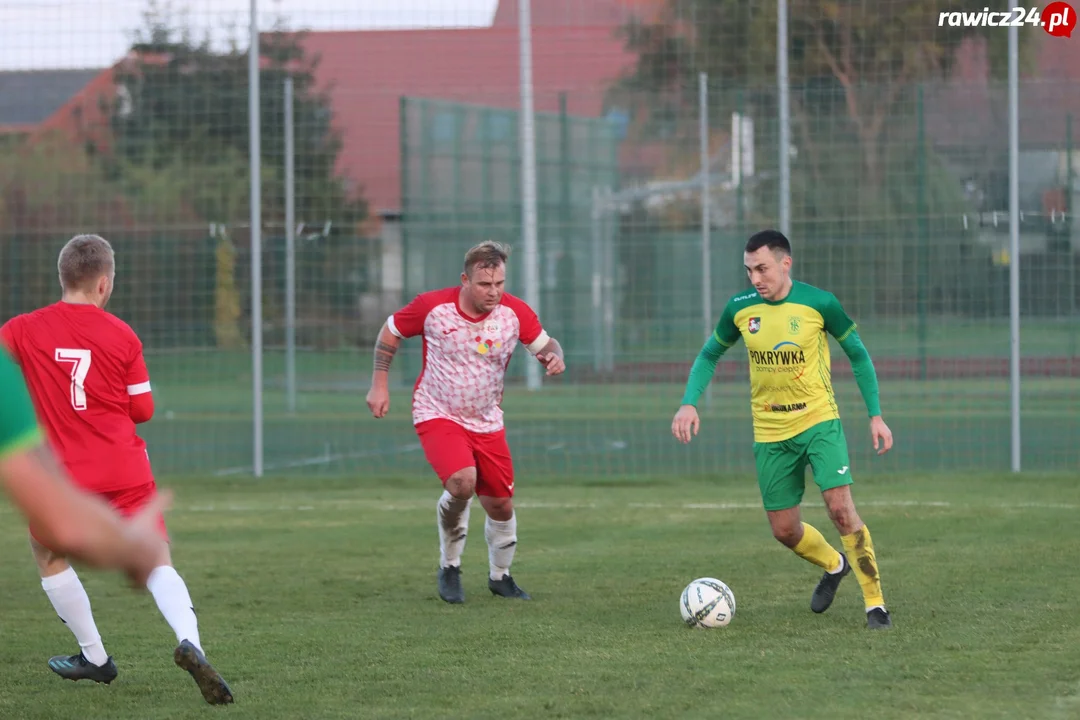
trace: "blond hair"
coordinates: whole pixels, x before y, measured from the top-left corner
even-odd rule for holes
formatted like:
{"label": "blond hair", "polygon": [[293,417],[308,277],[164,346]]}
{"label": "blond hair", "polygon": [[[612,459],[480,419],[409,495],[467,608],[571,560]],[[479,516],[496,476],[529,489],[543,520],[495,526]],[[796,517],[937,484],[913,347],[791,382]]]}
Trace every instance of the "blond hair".
{"label": "blond hair", "polygon": [[110,243],[100,236],[92,234],[81,234],[70,239],[60,252],[57,266],[62,288],[66,290],[86,290],[103,275],[110,275],[115,269],[114,251]]}
{"label": "blond hair", "polygon": [[466,253],[464,261],[464,272],[471,277],[473,270],[478,268],[485,269],[493,269],[505,264],[510,254],[509,246],[493,241],[485,241],[474,246]]}

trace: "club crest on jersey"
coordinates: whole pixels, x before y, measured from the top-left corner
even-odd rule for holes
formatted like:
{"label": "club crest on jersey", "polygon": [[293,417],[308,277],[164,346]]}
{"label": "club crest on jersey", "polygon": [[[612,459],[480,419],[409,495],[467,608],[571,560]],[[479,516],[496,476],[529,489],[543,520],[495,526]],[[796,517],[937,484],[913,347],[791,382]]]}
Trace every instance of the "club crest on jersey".
{"label": "club crest on jersey", "polygon": [[798,334],[801,327],[801,319],[797,316],[790,316],[788,319],[789,326],[789,330],[790,334],[794,335]]}
{"label": "club crest on jersey", "polygon": [[483,326],[483,332],[488,335],[492,336],[498,334],[501,329],[500,325],[497,321],[491,320],[486,320]]}
{"label": "club crest on jersey", "polygon": [[756,334],[760,330],[761,326],[761,321],[760,317],[750,317],[748,323],[748,330],[750,334]]}
{"label": "club crest on jersey", "polygon": [[474,340],[478,343],[476,349],[479,354],[485,355],[493,348],[500,348],[502,343],[492,339],[485,339],[478,335]]}

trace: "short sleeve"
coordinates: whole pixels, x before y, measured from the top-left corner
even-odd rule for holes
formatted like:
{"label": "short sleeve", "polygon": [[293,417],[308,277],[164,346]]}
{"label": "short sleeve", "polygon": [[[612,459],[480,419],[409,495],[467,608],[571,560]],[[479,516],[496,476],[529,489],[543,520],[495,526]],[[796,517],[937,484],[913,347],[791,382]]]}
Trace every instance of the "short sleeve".
{"label": "short sleeve", "polygon": [[427,316],[432,308],[432,304],[428,293],[423,293],[416,296],[412,301],[389,317],[387,321],[388,329],[396,336],[403,339],[417,336],[422,334]]}
{"label": "short sleeve", "polygon": [[735,323],[735,311],[732,303],[730,301],[725,307],[714,331],[715,339],[722,345],[727,348],[732,347],[741,337],[740,331]]}
{"label": "short sleeve", "polygon": [[538,316],[534,310],[524,300],[511,296],[504,296],[504,302],[513,310],[519,321],[519,339],[530,353],[535,354],[544,348],[551,339],[543,328]]}
{"label": "short sleeve", "polygon": [[0,392],[5,400],[0,406],[0,458],[36,445],[43,439],[36,417],[35,411],[19,368],[7,352],[0,348]]}
{"label": "short sleeve", "polygon": [[837,298],[830,293],[825,296],[823,303],[823,307],[819,310],[823,318],[825,330],[839,341],[845,340],[856,327],[856,323],[849,317]]}
{"label": "short sleeve", "polygon": [[19,352],[18,348],[19,340],[19,327],[20,316],[16,316],[4,324],[0,329],[0,341],[11,356],[15,362],[19,362]]}
{"label": "short sleeve", "polygon": [[127,391],[130,396],[140,395],[151,392],[148,369],[145,360],[142,343],[132,330],[132,350],[127,370],[126,379]]}

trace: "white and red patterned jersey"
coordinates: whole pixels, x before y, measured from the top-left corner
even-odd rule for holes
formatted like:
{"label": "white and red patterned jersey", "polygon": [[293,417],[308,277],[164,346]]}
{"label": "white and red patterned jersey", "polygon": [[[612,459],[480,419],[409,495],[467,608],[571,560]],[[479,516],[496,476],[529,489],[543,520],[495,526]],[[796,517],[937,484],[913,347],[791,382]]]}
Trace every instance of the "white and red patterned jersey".
{"label": "white and red patterned jersey", "polygon": [[533,355],[539,352],[550,340],[533,310],[524,301],[505,292],[500,304],[486,314],[476,318],[465,316],[458,304],[461,286],[419,294],[406,306],[388,318],[387,328],[400,339],[423,335],[423,365],[413,393],[413,424],[435,419],[448,419],[473,432],[486,433],[500,431],[503,426],[503,413],[500,406],[503,394],[505,372],[519,339]]}

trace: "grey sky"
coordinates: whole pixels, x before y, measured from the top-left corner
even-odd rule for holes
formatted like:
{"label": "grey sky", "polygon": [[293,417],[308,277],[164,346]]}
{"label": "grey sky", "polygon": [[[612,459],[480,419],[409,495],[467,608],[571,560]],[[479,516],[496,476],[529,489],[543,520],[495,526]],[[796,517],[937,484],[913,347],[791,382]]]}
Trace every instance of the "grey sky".
{"label": "grey sky", "polygon": [[[141,26],[148,0],[0,0],[0,70],[93,67],[109,66],[123,54],[129,44],[131,31]],[[489,24],[498,0],[259,0],[260,25],[267,28],[277,15],[288,17],[290,27],[317,30],[346,30],[413,27],[483,26]],[[208,28],[219,41],[233,33],[246,37],[250,0],[159,0],[160,5],[171,5],[175,14],[188,19],[188,24],[200,33]]]}

